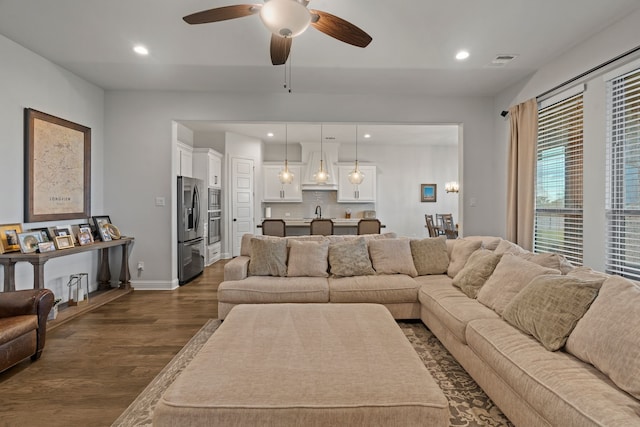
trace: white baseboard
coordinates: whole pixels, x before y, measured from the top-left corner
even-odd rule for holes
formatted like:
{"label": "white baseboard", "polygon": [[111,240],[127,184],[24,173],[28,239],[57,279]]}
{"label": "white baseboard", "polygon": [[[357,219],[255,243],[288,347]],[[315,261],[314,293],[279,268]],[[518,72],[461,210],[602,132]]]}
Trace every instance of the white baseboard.
{"label": "white baseboard", "polygon": [[177,278],[172,281],[155,281],[131,280],[131,286],[136,290],[173,290],[179,288],[179,283]]}

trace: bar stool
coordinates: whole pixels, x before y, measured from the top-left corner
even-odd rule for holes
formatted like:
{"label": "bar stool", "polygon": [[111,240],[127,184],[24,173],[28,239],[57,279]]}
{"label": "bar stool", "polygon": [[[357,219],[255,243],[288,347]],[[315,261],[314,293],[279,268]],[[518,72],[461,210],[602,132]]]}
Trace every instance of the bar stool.
{"label": "bar stool", "polygon": [[[89,290],[88,273],[78,273],[70,275],[67,285],[69,289],[68,304],[70,306],[75,306],[85,301],[85,299],[88,304],[89,300]],[[82,281],[83,277],[85,280],[85,290],[82,289]],[[75,293],[73,288],[75,287]]]}

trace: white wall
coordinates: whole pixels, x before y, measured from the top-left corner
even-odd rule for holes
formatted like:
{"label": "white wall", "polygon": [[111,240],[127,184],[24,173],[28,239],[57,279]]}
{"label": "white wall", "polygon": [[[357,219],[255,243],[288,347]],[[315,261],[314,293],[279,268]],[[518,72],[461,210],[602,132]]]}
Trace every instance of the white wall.
{"label": "white wall", "polygon": [[[496,133],[496,152],[500,152],[500,170],[505,173],[501,183],[506,190],[506,154],[508,149],[509,121],[499,116],[500,111],[550,90],[558,85],[583,73],[640,45],[640,10],[577,46],[539,69],[534,75],[496,96],[493,115]],[[604,215],[606,126],[604,82],[600,72],[583,79],[586,84],[584,95],[584,161],[585,165],[584,186],[584,264],[598,270],[604,270],[606,232]]]}
{"label": "white wall", "polygon": [[[3,189],[0,204],[0,224],[21,223],[24,229],[65,224],[85,223],[87,219],[54,222],[23,224],[23,197],[24,193],[23,178],[24,165],[23,150],[23,108],[32,108],[91,128],[91,211],[94,215],[105,213],[103,200],[104,150],[104,125],[103,120],[104,91],[90,84],[0,35],[0,56],[2,63],[0,67],[0,127],[3,131],[0,140],[0,160],[2,164]],[[45,267],[45,286],[53,290],[56,295],[66,301],[68,291],[66,284],[70,274],[84,272],[89,273],[91,288],[96,289],[98,258],[98,251],[57,258],[49,261]],[[32,288],[33,276],[31,264],[19,262],[16,266],[16,289]],[[0,268],[0,284],[4,279],[4,271]]]}

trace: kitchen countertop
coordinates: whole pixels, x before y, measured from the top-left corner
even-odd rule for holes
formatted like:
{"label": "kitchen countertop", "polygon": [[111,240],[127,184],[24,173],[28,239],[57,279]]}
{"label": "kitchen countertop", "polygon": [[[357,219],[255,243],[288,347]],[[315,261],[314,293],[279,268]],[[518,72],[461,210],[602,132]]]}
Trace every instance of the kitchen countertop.
{"label": "kitchen countertop", "polygon": [[[312,218],[281,218],[284,220],[287,227],[309,227],[312,220]],[[334,223],[334,227],[357,227],[358,223],[361,218],[353,218],[349,219],[343,218],[322,218],[325,219],[331,219]],[[384,228],[386,226],[382,225],[380,226]],[[279,219],[277,218],[270,218],[273,219]]]}

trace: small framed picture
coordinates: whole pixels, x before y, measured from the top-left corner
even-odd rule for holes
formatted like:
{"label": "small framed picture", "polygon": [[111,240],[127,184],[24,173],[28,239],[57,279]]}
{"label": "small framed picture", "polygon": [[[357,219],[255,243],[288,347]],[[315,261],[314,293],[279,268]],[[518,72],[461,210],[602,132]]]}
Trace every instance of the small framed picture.
{"label": "small framed picture", "polygon": [[110,232],[109,234],[109,230],[107,227],[103,227],[99,229],[101,240],[106,242],[107,241],[111,241],[112,239]]}
{"label": "small framed picture", "polygon": [[95,225],[96,231],[103,241],[107,241],[103,238],[104,234],[101,230],[103,229],[105,224],[111,224],[111,221],[109,216],[105,215],[101,216],[93,216],[92,218]]}
{"label": "small framed picture", "polygon": [[91,244],[93,241],[92,237],[90,232],[84,231],[85,232],[81,232],[83,231],[79,232],[77,238],[79,245],[83,246],[86,245]]}
{"label": "small framed picture", "polygon": [[41,236],[41,242],[45,242],[52,241],[52,238],[49,232],[49,229],[45,227],[46,228],[37,228],[29,230],[30,231],[36,231],[40,232]]}
{"label": "small framed picture", "polygon": [[437,198],[437,184],[421,184],[421,202],[436,202]]}
{"label": "small framed picture", "polygon": [[3,253],[16,251],[20,251],[20,247],[18,238],[18,234],[22,232],[21,224],[6,224],[4,225],[0,225],[0,253]]}
{"label": "small framed picture", "polygon": [[73,236],[71,235],[60,235],[55,237],[55,244],[57,249],[64,249],[73,248],[74,246]]}
{"label": "small framed picture", "polygon": [[75,242],[76,244],[75,234],[71,225],[60,225],[62,226],[57,226],[54,228],[54,232],[56,236],[64,235],[65,236],[71,236],[72,241],[75,246]]}
{"label": "small framed picture", "polygon": [[38,244],[38,248],[40,253],[55,251],[56,249],[54,241],[46,241]]}
{"label": "small framed picture", "polygon": [[31,231],[27,232],[19,233],[18,236],[19,244],[21,252],[26,253],[35,253],[38,249],[38,244],[42,242],[41,237],[40,231]]}

